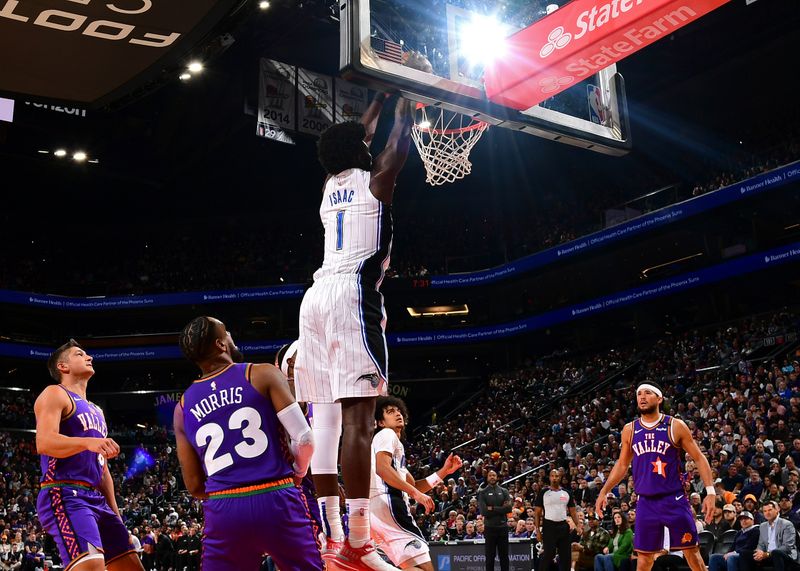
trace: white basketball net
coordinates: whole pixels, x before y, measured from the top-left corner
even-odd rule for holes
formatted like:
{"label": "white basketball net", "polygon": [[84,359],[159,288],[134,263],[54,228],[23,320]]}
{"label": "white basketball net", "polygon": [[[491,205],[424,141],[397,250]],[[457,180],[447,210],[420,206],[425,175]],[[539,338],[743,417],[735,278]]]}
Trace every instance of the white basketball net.
{"label": "white basketball net", "polygon": [[470,174],[472,165],[469,159],[470,152],[489,125],[484,122],[478,121],[464,115],[439,108],[419,106],[415,123],[412,128],[412,137],[426,169],[426,182],[433,186],[454,182]]}

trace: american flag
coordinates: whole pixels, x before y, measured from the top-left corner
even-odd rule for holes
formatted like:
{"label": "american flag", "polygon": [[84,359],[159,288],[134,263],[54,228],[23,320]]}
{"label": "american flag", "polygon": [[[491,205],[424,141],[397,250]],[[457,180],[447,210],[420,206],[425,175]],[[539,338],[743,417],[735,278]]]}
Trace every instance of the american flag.
{"label": "american flag", "polygon": [[401,45],[390,40],[386,40],[376,37],[371,37],[371,46],[372,48],[380,58],[399,63],[403,63],[403,53]]}

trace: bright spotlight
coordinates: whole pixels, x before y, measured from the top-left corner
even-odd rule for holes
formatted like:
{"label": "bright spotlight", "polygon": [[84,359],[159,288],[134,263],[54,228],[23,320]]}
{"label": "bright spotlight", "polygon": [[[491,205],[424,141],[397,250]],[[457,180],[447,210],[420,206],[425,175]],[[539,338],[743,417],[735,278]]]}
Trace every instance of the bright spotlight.
{"label": "bright spotlight", "polygon": [[186,72],[185,72],[180,75],[179,74],[179,79],[183,81],[187,81],[187,80],[191,79],[192,75],[190,73]]}
{"label": "bright spotlight", "polygon": [[187,67],[188,71],[192,73],[198,73],[203,70],[203,64],[198,61],[194,61],[189,63]]}
{"label": "bright spotlight", "polygon": [[64,149],[58,149],[54,151],[53,155],[60,158],[67,155],[67,151]]}
{"label": "bright spotlight", "polygon": [[87,156],[85,152],[80,151],[73,153],[73,159],[77,162],[82,162],[86,160]]}
{"label": "bright spotlight", "polygon": [[494,16],[480,15],[475,14],[470,21],[461,27],[459,36],[460,44],[460,55],[466,58],[470,65],[476,66],[480,65],[485,66],[506,54],[506,38],[509,31],[507,26],[497,20]]}
{"label": "bright spotlight", "polygon": [[263,1],[259,2],[259,7],[261,10],[265,10],[269,8],[270,6],[270,2],[266,0],[261,0]]}

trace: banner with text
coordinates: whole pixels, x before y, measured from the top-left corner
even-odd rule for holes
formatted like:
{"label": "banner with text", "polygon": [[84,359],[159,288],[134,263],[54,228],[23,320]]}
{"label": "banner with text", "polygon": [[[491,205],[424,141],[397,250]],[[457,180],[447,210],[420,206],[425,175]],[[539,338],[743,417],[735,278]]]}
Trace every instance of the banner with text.
{"label": "banner with text", "polygon": [[[579,318],[677,293],[689,289],[712,284],[733,277],[778,266],[790,262],[800,262],[800,242],[739,258],[710,267],[653,283],[516,321],[492,326],[466,328],[454,330],[387,334],[387,341],[392,347],[437,344],[457,344],[479,342],[501,339],[562,324]],[[174,359],[181,358],[176,346],[161,346],[143,348],[98,350],[94,358],[109,360]],[[0,355],[36,359],[46,359],[53,348],[20,344],[0,343]],[[290,340],[280,340],[244,344],[239,347],[245,355],[273,353]]]}
{"label": "banner with text", "polygon": [[298,67],[298,78],[297,84],[299,92],[297,99],[298,111],[298,130],[302,133],[318,136],[333,123],[333,78],[329,76],[318,74]]}
{"label": "banner with text", "polygon": [[294,67],[283,63],[268,59],[262,58],[260,62],[259,91],[259,103],[257,129],[258,136],[285,143],[295,144],[288,131],[294,130],[296,122],[296,76]]}
{"label": "banner with text", "polygon": [[367,88],[337,78],[335,81],[335,122],[340,123],[350,121],[359,121],[366,110],[369,104]]}
{"label": "banner with text", "polygon": [[457,275],[435,276],[430,277],[430,287],[441,288],[466,287],[488,284],[525,273],[565,258],[585,253],[593,249],[605,246],[617,241],[635,236],[655,229],[734,202],[738,200],[779,188],[788,183],[800,181],[800,161],[798,161],[720,189],[647,214],[620,224],[540,252],[524,257],[505,265],[481,271]]}
{"label": "banner with text", "polygon": [[[431,543],[430,548],[431,560],[436,571],[486,571],[485,545],[483,540],[479,542],[461,542]],[[509,543],[509,571],[530,571],[533,567],[532,543],[530,540],[518,541],[511,539]],[[499,559],[495,555],[494,570],[501,570]]]}
{"label": "banner with text", "polygon": [[505,41],[505,57],[495,59],[486,69],[484,76],[487,97],[493,102],[520,110],[528,109],[660,39],[665,38],[729,1],[723,0],[572,0],[530,26],[514,34]]}

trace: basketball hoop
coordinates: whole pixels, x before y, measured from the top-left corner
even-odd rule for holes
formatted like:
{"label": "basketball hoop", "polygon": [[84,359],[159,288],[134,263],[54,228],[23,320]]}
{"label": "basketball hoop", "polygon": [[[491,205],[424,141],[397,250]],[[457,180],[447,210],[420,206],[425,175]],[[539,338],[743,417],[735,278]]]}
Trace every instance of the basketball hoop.
{"label": "basketball hoop", "polygon": [[470,174],[472,165],[469,159],[470,152],[489,124],[461,114],[433,107],[429,111],[426,105],[417,102],[417,115],[415,123],[412,127],[412,137],[426,169],[426,182],[433,186],[454,182]]}

